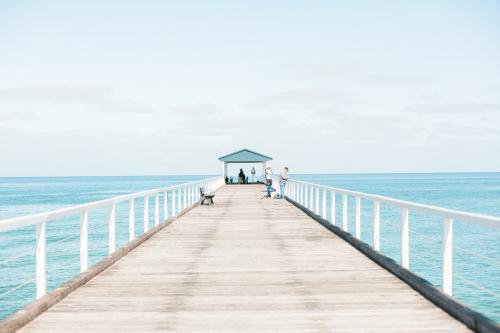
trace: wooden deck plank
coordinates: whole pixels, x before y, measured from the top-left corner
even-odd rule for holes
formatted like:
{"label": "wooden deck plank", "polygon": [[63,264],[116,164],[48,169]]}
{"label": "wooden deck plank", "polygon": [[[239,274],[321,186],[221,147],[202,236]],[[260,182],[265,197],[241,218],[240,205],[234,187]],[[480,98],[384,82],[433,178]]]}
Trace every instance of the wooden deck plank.
{"label": "wooden deck plank", "polygon": [[224,186],[217,194],[214,207],[198,207],[164,229],[95,278],[23,328],[20,332],[152,332],[161,331],[190,332],[195,331],[324,332],[328,331],[343,332],[467,332],[467,328],[399,280],[284,200],[261,199],[263,187],[255,185]]}

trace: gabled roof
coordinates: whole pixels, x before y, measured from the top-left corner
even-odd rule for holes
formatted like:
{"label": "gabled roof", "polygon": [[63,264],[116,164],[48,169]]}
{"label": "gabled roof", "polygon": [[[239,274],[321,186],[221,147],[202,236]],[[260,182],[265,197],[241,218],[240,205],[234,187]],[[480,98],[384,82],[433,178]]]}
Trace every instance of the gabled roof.
{"label": "gabled roof", "polygon": [[272,158],[256,152],[252,151],[248,149],[244,149],[237,151],[227,155],[220,157],[219,160],[230,163],[246,163],[263,162],[267,161],[272,160]]}

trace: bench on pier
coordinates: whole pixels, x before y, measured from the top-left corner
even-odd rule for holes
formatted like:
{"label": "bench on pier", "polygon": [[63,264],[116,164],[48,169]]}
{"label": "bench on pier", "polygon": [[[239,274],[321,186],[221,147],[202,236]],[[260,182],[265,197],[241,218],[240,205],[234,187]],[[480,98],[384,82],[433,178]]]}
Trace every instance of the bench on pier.
{"label": "bench on pier", "polygon": [[210,193],[205,193],[205,189],[201,187],[200,188],[200,194],[201,200],[200,205],[204,205],[204,202],[207,201],[207,205],[214,204],[213,199],[215,195],[216,194]]}

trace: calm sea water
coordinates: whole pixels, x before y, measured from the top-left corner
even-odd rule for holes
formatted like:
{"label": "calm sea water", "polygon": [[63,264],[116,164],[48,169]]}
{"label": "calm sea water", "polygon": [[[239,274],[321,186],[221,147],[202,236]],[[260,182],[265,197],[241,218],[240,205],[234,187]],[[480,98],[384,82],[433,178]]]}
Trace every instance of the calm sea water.
{"label": "calm sea water", "polygon": [[[292,175],[296,179],[339,187],[467,211],[500,216],[500,173],[459,173],[453,174],[392,174]],[[72,177],[38,178],[0,178],[0,219],[24,215],[102,199],[133,192],[177,184],[204,178],[208,176],[142,176],[138,177]],[[500,322],[500,231],[457,220],[454,229],[454,295],[461,301]],[[27,227],[18,230],[0,233],[0,320],[33,300],[35,295],[34,272],[35,227]],[[47,226],[48,285],[50,291],[79,273],[79,216],[52,220]],[[410,212],[410,265],[413,270],[436,285],[441,286],[441,246],[442,228],[441,219],[427,215]],[[400,210],[381,204],[381,251],[399,262],[400,258]],[[93,265],[107,255],[107,220],[109,212],[107,208],[92,210],[89,216],[89,262]],[[128,207],[125,203],[117,205],[117,247],[125,244],[128,239]],[[372,245],[372,203],[362,201],[362,240]],[[143,229],[142,212],[142,200],[136,200],[136,234],[141,234]],[[349,230],[354,230],[354,215],[349,213]],[[26,283],[12,293],[5,295],[6,291]],[[352,198],[349,202],[349,211],[353,212],[354,202]],[[336,219],[340,221],[341,210],[338,205]],[[337,198],[337,205],[342,201]]]}

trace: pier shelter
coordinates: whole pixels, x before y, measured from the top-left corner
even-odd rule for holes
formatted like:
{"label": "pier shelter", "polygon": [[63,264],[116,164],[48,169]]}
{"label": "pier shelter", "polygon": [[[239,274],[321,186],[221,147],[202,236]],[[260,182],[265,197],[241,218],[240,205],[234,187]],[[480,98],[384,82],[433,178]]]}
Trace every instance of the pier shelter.
{"label": "pier shelter", "polygon": [[267,165],[267,162],[272,160],[272,157],[267,156],[248,149],[241,149],[241,150],[228,154],[219,158],[219,159],[223,164],[223,174],[224,180],[228,174],[228,164],[235,163],[261,163],[262,167],[261,175],[264,176],[265,169]]}

